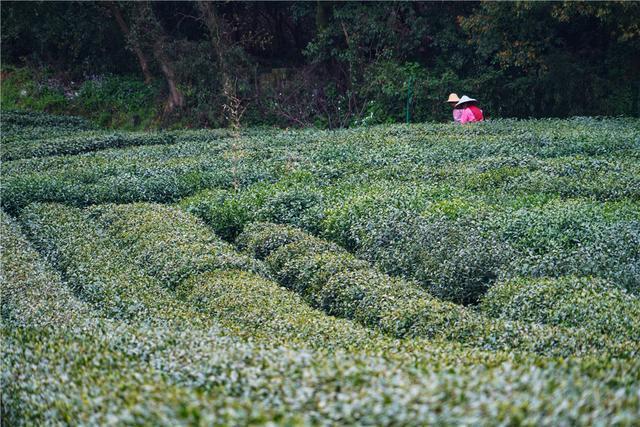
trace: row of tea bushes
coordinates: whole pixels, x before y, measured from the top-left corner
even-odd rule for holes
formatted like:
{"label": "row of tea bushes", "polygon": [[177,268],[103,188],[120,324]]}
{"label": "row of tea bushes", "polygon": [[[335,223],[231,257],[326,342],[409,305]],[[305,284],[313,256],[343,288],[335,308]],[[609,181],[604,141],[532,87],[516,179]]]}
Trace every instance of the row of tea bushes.
{"label": "row of tea bushes", "polygon": [[[63,307],[46,292],[28,291],[28,287],[7,283],[16,281],[43,288],[50,285],[39,282],[40,268],[31,268],[38,259],[9,218],[4,217],[11,230],[3,230],[3,239],[12,232],[10,240],[22,242],[17,246],[25,256],[3,251],[3,268],[8,264],[25,274],[3,274],[3,298],[6,285],[20,293],[3,300],[3,308],[16,314],[18,305],[39,308],[18,324],[3,322],[2,382],[2,419],[10,425],[75,424],[229,425],[274,423],[301,424],[465,424],[482,425],[524,423],[544,425],[605,423],[613,417],[621,424],[632,424],[640,407],[638,381],[639,359],[617,360],[603,356],[597,359],[568,359],[561,361],[495,356],[439,344],[410,348],[411,341],[393,351],[386,345],[361,351],[314,351],[243,342],[229,337],[215,327],[174,328],[175,324],[127,324],[96,317],[78,326],[59,317],[52,323],[49,316]],[[202,289],[201,296],[219,295],[225,290]],[[73,298],[61,288],[60,299]],[[218,273],[231,280],[231,271]]]}
{"label": "row of tea bushes", "polygon": [[86,301],[98,312],[107,317],[126,320],[135,323],[147,321],[157,323],[198,324],[201,320],[196,312],[184,307],[157,281],[133,266],[116,242],[112,239],[80,209],[56,204],[32,204],[23,210],[20,220],[28,236],[38,250],[43,253],[62,274],[65,281]]}
{"label": "row of tea bushes", "polygon": [[14,140],[3,144],[0,150],[0,159],[4,161],[48,156],[76,154],[108,148],[121,148],[130,146],[145,145],[170,144],[175,143],[175,136],[171,133],[129,133],[81,132],[70,136],[54,137],[49,136],[41,139],[34,139]]}
{"label": "row of tea bushes", "polygon": [[182,207],[204,219],[220,235],[231,241],[252,221],[267,221],[296,226],[330,239],[376,265],[386,273],[415,279],[433,294],[444,299],[466,304],[477,302],[495,280],[505,277],[533,277],[578,275],[602,277],[631,292],[640,291],[640,204],[629,200],[601,203],[586,199],[528,198],[506,197],[485,201],[476,195],[448,192],[444,188],[385,182],[373,185],[345,184],[321,186],[303,176],[298,179],[286,179],[274,185],[260,184],[239,193],[223,190],[207,190],[181,201]]}
{"label": "row of tea bushes", "polygon": [[224,167],[212,163],[202,168],[193,168],[192,165],[176,163],[167,167],[150,163],[144,165],[140,164],[120,165],[105,163],[99,165],[76,162],[73,168],[62,168],[50,173],[33,173],[17,174],[5,178],[2,184],[3,206],[12,213],[16,213],[25,206],[34,202],[55,202],[79,206],[109,202],[127,203],[137,201],[151,201],[168,202],[210,186],[231,186],[231,180]]}
{"label": "row of tea bushes", "polygon": [[42,136],[46,136],[46,131],[57,132],[63,131],[67,132],[78,131],[83,131],[95,129],[95,125],[81,117],[75,116],[58,116],[45,113],[16,110],[2,110],[1,112],[3,137],[7,137],[10,139],[14,137],[21,137],[29,135],[34,130]]}
{"label": "row of tea bushes", "polygon": [[223,269],[238,269],[268,276],[266,269],[261,262],[236,252],[232,245],[221,240],[199,218],[174,207],[156,204],[138,203],[127,205],[98,205],[87,208],[87,213],[115,238],[119,241],[123,252],[130,256],[136,264],[169,288],[173,288],[189,276],[204,272]]}
{"label": "row of tea bushes", "polygon": [[624,337],[606,337],[590,330],[544,327],[532,323],[492,320],[463,307],[435,299],[414,283],[390,277],[375,270],[334,245],[287,226],[264,223],[257,223],[249,227],[239,237],[237,242],[240,248],[259,257],[264,258],[280,283],[302,295],[311,305],[320,308],[333,315],[350,319],[397,337],[426,337],[450,340],[485,349],[515,349],[553,355],[563,355],[586,352],[611,352],[615,354],[638,354],[637,344],[625,341]]}
{"label": "row of tea bushes", "polygon": [[486,362],[463,350],[432,346],[410,354],[364,354],[357,351],[327,353],[323,351],[296,350],[285,347],[266,347],[231,339],[213,330],[175,330],[165,327],[141,328],[103,323],[90,328],[63,328],[45,333],[31,329],[3,330],[2,378],[3,400],[3,421],[16,426],[51,424],[211,425],[285,424],[290,425],[416,425],[439,424],[490,425],[496,424],[575,425],[607,424],[613,420],[626,426],[635,423],[639,406],[637,374],[640,368],[638,359],[568,360],[560,363],[529,360]]}
{"label": "row of tea bushes", "polygon": [[624,337],[632,341],[640,342],[640,298],[602,279],[569,277],[553,279],[520,279],[501,282],[492,287],[483,299],[480,308],[486,314],[496,318],[574,327],[582,327],[594,332],[617,337]]}
{"label": "row of tea bushes", "polygon": [[[2,207],[13,214],[32,202],[56,202],[78,206],[106,203],[129,203],[138,201],[171,202],[206,188],[244,186],[263,180],[273,180],[278,173],[279,166],[267,158],[261,159],[255,154],[234,162],[229,154],[225,154],[225,148],[212,148],[212,153],[194,156],[189,155],[191,148],[188,142],[177,144],[147,146],[116,150],[105,150],[73,156],[58,156],[10,161],[3,164]],[[142,151],[143,147],[153,149],[149,152]],[[185,151],[184,155],[180,154],[181,148]]]}
{"label": "row of tea bushes", "polygon": [[249,131],[239,139],[227,138],[220,131],[174,132],[175,144],[131,147],[119,150],[104,150],[78,156],[61,156],[5,162],[2,206],[13,213],[33,201],[52,201],[78,205],[112,202],[123,203],[138,201],[170,202],[206,188],[243,188],[257,181],[273,181],[288,173],[309,173],[318,183],[331,184],[340,179],[355,182],[387,181],[437,184],[460,190],[527,194],[538,193],[566,197],[592,197],[601,200],[615,200],[640,197],[640,172],[637,159],[639,139],[636,120],[603,120],[588,122],[562,121],[532,121],[487,123],[474,129],[439,125],[394,126],[326,132],[308,130],[283,132]]}
{"label": "row of tea bushes", "polygon": [[606,156],[639,149],[640,127],[638,119],[611,119],[582,121],[570,120],[496,120],[471,127],[431,124],[377,126],[329,132],[315,132],[313,143],[318,149],[311,151],[312,162],[320,171],[340,173],[345,166],[363,164],[368,168],[393,170],[394,164],[398,167],[406,167],[404,174],[439,166],[493,158],[528,160],[533,158],[546,159],[575,156]]}
{"label": "row of tea bushes", "polygon": [[[2,212],[2,334],[3,340],[1,385],[3,424],[19,426],[72,423],[101,424],[136,420],[161,421],[162,415],[144,412],[149,408],[162,409],[162,402],[169,402],[175,394],[176,387],[166,382],[137,356],[145,353],[145,348],[150,349],[152,333],[146,332],[147,343],[126,340],[135,337],[125,328],[96,317],[90,307],[76,298],[57,272],[34,249],[21,232],[18,224]],[[155,339],[163,335],[156,333]],[[113,390],[120,390],[115,396]]]}
{"label": "row of tea bushes", "polygon": [[[168,335],[159,331],[134,334],[123,328],[111,328],[95,323],[91,329],[63,329],[52,331],[37,331],[33,329],[16,329],[3,332],[3,399],[2,403],[3,421],[12,426],[53,425],[108,425],[119,424],[142,425],[186,425],[202,418],[212,420],[223,405],[194,388],[185,387],[171,382],[166,375],[138,355],[143,354],[156,360],[159,347],[168,345],[163,341],[179,338],[177,334]],[[196,411],[207,406],[215,409]]]}
{"label": "row of tea bushes", "polygon": [[62,324],[77,325],[90,316],[90,309],[73,295],[72,290],[64,284],[59,274],[33,247],[23,234],[18,224],[4,211],[0,211],[1,259],[0,263],[2,288],[0,295],[1,301],[1,310],[3,323],[16,326],[41,328],[45,326]]}
{"label": "row of tea bushes", "polygon": [[[337,349],[347,350],[398,351],[405,348],[405,344],[386,339],[375,331],[370,330],[348,320],[333,317],[310,307],[297,295],[269,280],[248,272],[236,270],[218,270],[193,276],[181,283],[177,289],[177,297],[204,314],[217,318],[222,325],[232,327],[236,335],[274,344],[290,346],[297,344],[311,348],[328,350]],[[417,351],[428,346],[428,342],[416,342],[409,345]]]}
{"label": "row of tea bushes", "polygon": [[594,198],[601,201],[618,200],[625,198],[640,199],[640,181],[638,177],[637,148],[633,150],[619,151],[608,155],[586,156],[581,153],[576,155],[546,159],[510,157],[506,158],[484,158],[452,165],[446,180],[454,185],[470,191],[490,194],[546,194],[565,198],[576,197]]}
{"label": "row of tea bushes", "polygon": [[[206,132],[190,131],[132,132],[119,132],[96,130],[83,130],[73,127],[69,129],[65,127],[47,127],[39,134],[41,128],[26,128],[24,132],[18,132],[3,139],[3,143],[0,149],[0,159],[6,161],[54,156],[72,155],[108,149],[119,149],[129,147],[182,144],[189,144],[195,141],[201,144],[209,144],[231,137],[231,133],[225,129],[211,130]],[[75,161],[75,157],[67,157],[64,161],[71,162]],[[44,160],[41,164],[51,164],[51,161]],[[32,163],[35,169],[37,163]]]}
{"label": "row of tea bushes", "polygon": [[5,150],[9,147],[19,150],[19,147],[23,144],[31,144],[32,141],[39,140],[45,141],[52,138],[74,138],[75,136],[85,134],[90,135],[95,134],[98,130],[95,125],[80,117],[68,116],[55,116],[42,113],[11,110],[2,110],[0,113],[0,128],[2,135],[2,145],[0,148],[0,155],[3,160],[8,160],[11,156],[5,157]]}

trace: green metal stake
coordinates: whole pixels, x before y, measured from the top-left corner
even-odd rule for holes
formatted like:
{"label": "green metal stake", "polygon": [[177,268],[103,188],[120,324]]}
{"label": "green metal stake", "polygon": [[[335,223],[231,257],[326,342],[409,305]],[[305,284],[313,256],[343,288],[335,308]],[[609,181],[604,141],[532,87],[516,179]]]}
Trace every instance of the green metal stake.
{"label": "green metal stake", "polygon": [[413,84],[414,78],[412,75],[409,80],[408,85],[408,89],[406,105],[406,124],[410,123],[411,119],[411,108],[413,92]]}

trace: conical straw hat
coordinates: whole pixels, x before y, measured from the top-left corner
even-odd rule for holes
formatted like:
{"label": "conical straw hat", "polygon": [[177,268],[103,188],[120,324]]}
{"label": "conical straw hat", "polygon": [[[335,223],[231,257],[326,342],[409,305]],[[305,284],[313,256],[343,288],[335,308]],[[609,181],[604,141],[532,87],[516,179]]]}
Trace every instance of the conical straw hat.
{"label": "conical straw hat", "polygon": [[465,103],[472,102],[477,102],[477,100],[469,97],[465,95],[463,95],[459,100],[455,106],[459,106]]}

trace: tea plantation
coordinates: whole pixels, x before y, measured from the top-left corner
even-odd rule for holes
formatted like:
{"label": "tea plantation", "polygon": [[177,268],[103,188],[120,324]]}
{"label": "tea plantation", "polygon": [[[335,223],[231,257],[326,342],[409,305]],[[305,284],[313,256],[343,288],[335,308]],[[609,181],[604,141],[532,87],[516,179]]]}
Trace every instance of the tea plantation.
{"label": "tea plantation", "polygon": [[446,124],[389,125],[336,131],[249,129],[237,134],[224,130],[193,130],[147,133],[112,132],[98,129],[82,119],[11,111],[2,113],[1,179],[2,425],[479,425],[638,425],[640,418],[640,119],[496,120],[465,126]]}

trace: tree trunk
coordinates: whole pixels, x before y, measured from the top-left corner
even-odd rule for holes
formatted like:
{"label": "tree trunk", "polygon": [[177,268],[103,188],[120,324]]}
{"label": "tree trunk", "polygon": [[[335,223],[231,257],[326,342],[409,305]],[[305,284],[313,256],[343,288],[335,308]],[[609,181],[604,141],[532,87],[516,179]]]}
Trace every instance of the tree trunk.
{"label": "tree trunk", "polygon": [[230,86],[230,79],[225,56],[226,44],[225,35],[223,26],[212,3],[208,1],[199,1],[198,6],[204,18],[206,26],[208,28],[213,49],[216,56],[222,73],[223,87],[227,87]]}
{"label": "tree trunk", "polygon": [[136,55],[144,77],[145,84],[148,84],[152,81],[153,77],[149,70],[148,62],[144,54],[137,41],[130,36],[130,31],[123,17],[121,12],[115,2],[109,1],[108,5],[111,12],[123,33],[126,40],[131,43],[131,47]]}
{"label": "tree trunk", "polygon": [[150,2],[137,2],[138,19],[140,23],[140,27],[137,31],[145,31],[142,35],[147,41],[153,53],[155,59],[158,63],[167,83],[169,91],[169,96],[164,109],[165,114],[173,111],[176,107],[181,108],[185,105],[184,97],[177,87],[177,81],[173,64],[166,52],[164,46],[166,42],[167,38],[165,33],[153,10]]}
{"label": "tree trunk", "polygon": [[176,83],[175,73],[173,68],[173,64],[167,56],[162,46],[162,40],[157,40],[154,44],[153,49],[154,55],[160,66],[168,85],[170,94],[166,105],[165,106],[165,112],[171,112],[176,107],[184,107],[184,97],[178,89]]}
{"label": "tree trunk", "polygon": [[328,26],[330,10],[330,3],[326,1],[318,0],[316,4],[316,32],[319,33],[323,30]]}
{"label": "tree trunk", "polygon": [[210,34],[211,43],[220,68],[223,94],[227,101],[224,108],[228,110],[232,104],[239,102],[236,96],[235,89],[231,79],[226,58],[228,45],[227,34],[224,27],[225,23],[220,19],[214,6],[210,1],[199,1],[198,5]]}

